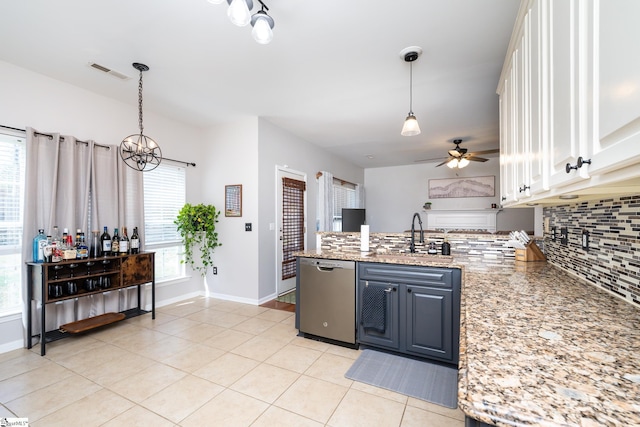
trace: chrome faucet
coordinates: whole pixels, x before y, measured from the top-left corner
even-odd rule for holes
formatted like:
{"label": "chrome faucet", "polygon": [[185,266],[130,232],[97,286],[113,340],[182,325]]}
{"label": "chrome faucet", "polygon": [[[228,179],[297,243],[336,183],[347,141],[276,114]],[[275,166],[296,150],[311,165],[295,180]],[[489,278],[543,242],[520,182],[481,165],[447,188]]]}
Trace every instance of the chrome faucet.
{"label": "chrome faucet", "polygon": [[421,217],[420,217],[419,213],[414,213],[412,220],[411,231],[411,238],[410,251],[411,253],[415,253],[415,219],[417,218],[419,223],[420,231],[420,238],[419,242],[424,244],[424,233],[422,225]]}

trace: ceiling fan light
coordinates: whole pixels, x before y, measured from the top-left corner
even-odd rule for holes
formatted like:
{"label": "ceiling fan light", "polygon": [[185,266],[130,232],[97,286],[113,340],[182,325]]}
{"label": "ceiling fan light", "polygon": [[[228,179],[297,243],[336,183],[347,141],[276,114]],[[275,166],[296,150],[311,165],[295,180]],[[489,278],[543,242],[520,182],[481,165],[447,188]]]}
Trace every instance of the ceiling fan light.
{"label": "ceiling fan light", "polygon": [[265,12],[262,9],[252,16],[251,21],[251,25],[253,26],[252,33],[254,40],[260,44],[267,44],[271,42],[273,38],[273,33],[272,29],[274,26],[274,22],[272,18]]}
{"label": "ceiling fan light", "polygon": [[420,134],[421,132],[418,122],[415,116],[410,112],[403,125],[401,133],[402,136],[414,136]]}
{"label": "ceiling fan light", "polygon": [[242,27],[248,25],[251,21],[250,9],[253,7],[253,0],[226,0],[230,5],[227,12],[228,16],[233,24],[237,25]]}
{"label": "ceiling fan light", "polygon": [[451,159],[447,164],[448,167],[452,169],[457,167],[458,165],[458,159]]}
{"label": "ceiling fan light", "polygon": [[458,163],[458,168],[460,169],[466,167],[470,162],[469,160],[465,158],[461,158]]}

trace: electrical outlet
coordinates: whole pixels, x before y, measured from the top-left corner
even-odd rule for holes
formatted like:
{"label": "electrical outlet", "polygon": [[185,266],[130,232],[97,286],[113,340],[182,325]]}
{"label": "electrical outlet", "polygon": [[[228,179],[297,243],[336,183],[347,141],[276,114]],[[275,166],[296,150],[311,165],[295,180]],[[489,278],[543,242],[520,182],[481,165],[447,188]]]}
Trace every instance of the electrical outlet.
{"label": "electrical outlet", "polygon": [[217,267],[214,266],[212,269],[213,275],[217,275]]}
{"label": "electrical outlet", "polygon": [[552,229],[552,241],[554,241],[554,243],[557,239],[557,228],[558,227],[554,226],[550,229]]}
{"label": "electrical outlet", "polygon": [[589,249],[589,231],[585,229],[583,229],[582,232],[582,240],[581,245],[583,250],[588,251]]}
{"label": "electrical outlet", "polygon": [[252,223],[245,223],[245,231],[250,232],[248,231],[252,231]]}
{"label": "electrical outlet", "polygon": [[568,243],[568,228],[566,227],[561,227],[560,232],[560,241],[562,245],[567,245]]}

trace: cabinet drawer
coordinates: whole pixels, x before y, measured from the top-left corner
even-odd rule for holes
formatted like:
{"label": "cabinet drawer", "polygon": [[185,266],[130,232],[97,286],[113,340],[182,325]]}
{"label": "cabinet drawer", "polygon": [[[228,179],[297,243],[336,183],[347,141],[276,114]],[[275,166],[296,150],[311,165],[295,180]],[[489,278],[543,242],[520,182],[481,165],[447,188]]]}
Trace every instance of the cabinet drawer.
{"label": "cabinet drawer", "polygon": [[399,265],[379,263],[359,263],[359,279],[371,279],[381,281],[389,281],[395,283],[403,283],[417,285],[426,285],[451,288],[453,287],[453,278],[455,269],[404,265]]}

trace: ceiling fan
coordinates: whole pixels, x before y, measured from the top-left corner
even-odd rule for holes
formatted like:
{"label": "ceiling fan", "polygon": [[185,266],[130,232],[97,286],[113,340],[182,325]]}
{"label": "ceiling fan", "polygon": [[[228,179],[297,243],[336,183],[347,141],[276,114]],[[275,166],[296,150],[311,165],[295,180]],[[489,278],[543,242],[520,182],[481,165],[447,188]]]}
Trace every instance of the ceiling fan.
{"label": "ceiling fan", "polygon": [[[460,145],[463,142],[460,138],[452,141],[457,146],[453,149],[448,151],[449,156],[442,162],[435,167],[439,167],[445,164],[450,168],[463,168],[468,165],[470,161],[485,162],[489,160],[488,158],[477,157],[478,155],[498,153],[500,149],[495,149],[472,152],[468,152],[467,148],[461,148]],[[416,160],[415,162],[424,162],[434,160],[440,160],[444,158],[432,159]]]}

